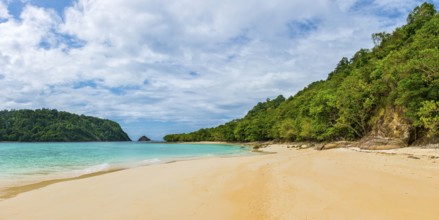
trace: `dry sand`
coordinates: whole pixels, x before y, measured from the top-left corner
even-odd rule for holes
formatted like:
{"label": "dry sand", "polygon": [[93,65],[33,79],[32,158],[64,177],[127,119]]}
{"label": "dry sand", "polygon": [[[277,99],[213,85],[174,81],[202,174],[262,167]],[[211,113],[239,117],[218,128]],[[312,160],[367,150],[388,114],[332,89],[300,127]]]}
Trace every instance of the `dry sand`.
{"label": "dry sand", "polygon": [[354,149],[339,149],[324,151],[316,151],[311,149],[299,150],[274,145],[264,150],[279,152],[267,155],[226,158],[211,158],[142,167],[87,178],[61,182],[20,194],[16,197],[0,201],[0,219],[45,219],[91,219],[96,220],[125,219],[439,219],[439,163],[438,150],[405,149],[380,152],[360,152]]}

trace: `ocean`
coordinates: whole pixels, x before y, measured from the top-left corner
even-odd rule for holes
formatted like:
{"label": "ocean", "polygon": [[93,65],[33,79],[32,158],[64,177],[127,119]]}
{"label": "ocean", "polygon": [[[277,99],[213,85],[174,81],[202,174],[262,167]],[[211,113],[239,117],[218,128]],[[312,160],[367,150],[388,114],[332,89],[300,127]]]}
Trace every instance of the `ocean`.
{"label": "ocean", "polygon": [[165,163],[173,161],[193,159],[203,157],[246,155],[252,153],[248,147],[237,146],[218,144],[175,144],[155,143],[133,142],[81,142],[79,143],[0,143],[0,188],[29,184],[41,181],[48,180],[77,177],[82,175],[118,169],[124,169],[141,166]]}

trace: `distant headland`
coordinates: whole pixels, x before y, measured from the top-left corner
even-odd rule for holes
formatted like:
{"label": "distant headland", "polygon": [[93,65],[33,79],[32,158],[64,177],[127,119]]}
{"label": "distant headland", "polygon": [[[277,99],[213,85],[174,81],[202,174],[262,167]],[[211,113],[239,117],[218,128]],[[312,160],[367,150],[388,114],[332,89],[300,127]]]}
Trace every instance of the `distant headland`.
{"label": "distant headland", "polygon": [[38,109],[36,110],[6,110],[0,111],[0,141],[15,142],[77,142],[100,141],[132,141],[122,129],[119,124],[113,121],[84,115],[78,115],[53,109]]}

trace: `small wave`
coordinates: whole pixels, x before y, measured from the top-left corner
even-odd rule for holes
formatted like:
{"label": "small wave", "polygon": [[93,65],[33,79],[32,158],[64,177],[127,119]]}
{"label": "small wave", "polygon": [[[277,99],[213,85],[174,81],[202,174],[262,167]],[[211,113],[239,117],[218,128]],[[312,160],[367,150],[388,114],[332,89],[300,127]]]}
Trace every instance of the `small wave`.
{"label": "small wave", "polygon": [[161,160],[157,158],[153,158],[153,159],[144,160],[140,162],[140,165],[145,166],[143,165],[147,165],[158,164],[162,162]]}
{"label": "small wave", "polygon": [[94,173],[105,171],[108,171],[110,169],[110,165],[108,163],[104,163],[102,164],[101,164],[85,168],[86,169],[79,170],[75,170],[74,173],[80,175],[82,175]]}

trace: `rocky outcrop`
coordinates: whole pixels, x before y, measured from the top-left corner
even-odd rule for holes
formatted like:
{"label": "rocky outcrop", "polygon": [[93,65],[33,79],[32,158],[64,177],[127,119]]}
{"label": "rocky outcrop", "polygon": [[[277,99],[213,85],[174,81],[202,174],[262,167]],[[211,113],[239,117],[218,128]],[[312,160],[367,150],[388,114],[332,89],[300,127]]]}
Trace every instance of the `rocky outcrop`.
{"label": "rocky outcrop", "polygon": [[417,146],[422,146],[426,147],[439,148],[439,136],[427,137],[429,136],[423,136],[415,141],[412,145]]}
{"label": "rocky outcrop", "polygon": [[396,138],[390,138],[379,136],[367,136],[359,141],[356,145],[358,147],[362,149],[375,150],[382,150],[399,148],[409,146],[400,139]]}
{"label": "rocky outcrop", "polygon": [[332,142],[328,143],[318,146],[314,149],[321,150],[327,150],[336,148],[340,148],[351,147],[355,146],[355,142],[347,141],[338,141],[336,142]]}
{"label": "rocky outcrop", "polygon": [[404,147],[408,146],[413,140],[413,128],[411,124],[404,116],[403,108],[393,107],[388,107],[380,111],[377,116],[371,132],[363,138],[358,142],[358,147],[365,149],[390,149]]}

